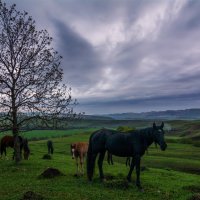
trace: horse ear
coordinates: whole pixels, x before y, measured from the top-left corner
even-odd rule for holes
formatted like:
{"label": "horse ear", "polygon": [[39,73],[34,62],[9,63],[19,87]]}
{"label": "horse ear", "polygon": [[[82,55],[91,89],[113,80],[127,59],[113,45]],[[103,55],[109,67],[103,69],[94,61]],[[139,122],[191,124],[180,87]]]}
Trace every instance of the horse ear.
{"label": "horse ear", "polygon": [[156,129],[156,123],[154,121],[153,126],[153,128]]}
{"label": "horse ear", "polygon": [[162,130],[164,126],[164,123],[163,121],[160,127]]}

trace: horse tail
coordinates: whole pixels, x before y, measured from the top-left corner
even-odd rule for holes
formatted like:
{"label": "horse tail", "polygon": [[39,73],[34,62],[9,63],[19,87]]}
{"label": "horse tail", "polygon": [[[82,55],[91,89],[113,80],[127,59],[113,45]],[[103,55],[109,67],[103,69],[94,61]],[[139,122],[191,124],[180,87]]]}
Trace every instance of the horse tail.
{"label": "horse tail", "polygon": [[90,136],[88,149],[87,154],[87,176],[89,181],[91,181],[94,173],[95,163],[96,156],[94,155],[92,147],[92,138],[93,134]]}

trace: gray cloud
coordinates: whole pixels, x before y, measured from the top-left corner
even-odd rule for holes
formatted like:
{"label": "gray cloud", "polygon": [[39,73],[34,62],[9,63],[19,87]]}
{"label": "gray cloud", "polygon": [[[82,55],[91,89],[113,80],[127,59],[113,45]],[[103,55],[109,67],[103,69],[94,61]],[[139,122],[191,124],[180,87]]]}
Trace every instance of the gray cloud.
{"label": "gray cloud", "polygon": [[64,22],[57,20],[53,20],[53,23],[56,29],[57,39],[58,44],[56,45],[59,50],[59,51],[63,56],[64,62],[63,60],[63,65],[65,76],[65,77],[68,81],[69,82],[73,82],[73,85],[77,87],[81,85],[86,85],[87,87],[91,84],[95,84],[97,81],[95,75],[101,73],[101,69],[100,67],[102,63],[99,57],[90,43],[83,38]]}
{"label": "gray cloud", "polygon": [[200,35],[200,1],[192,0],[172,0],[166,1],[154,0],[150,1],[142,0],[86,0],[83,4],[82,0],[7,0],[8,3],[16,3],[19,9],[26,10],[33,16],[39,28],[46,28],[54,39],[54,47],[63,55],[64,81],[71,86],[74,92],[74,96],[79,99],[80,105],[77,109],[91,113],[96,113],[155,110],[197,107],[199,107],[200,64],[200,47],[198,43]]}

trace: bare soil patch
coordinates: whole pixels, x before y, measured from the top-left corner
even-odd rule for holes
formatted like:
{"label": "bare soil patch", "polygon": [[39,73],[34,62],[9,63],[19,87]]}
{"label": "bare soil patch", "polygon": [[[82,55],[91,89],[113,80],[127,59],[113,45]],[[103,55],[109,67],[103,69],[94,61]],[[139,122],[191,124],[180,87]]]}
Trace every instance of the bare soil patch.
{"label": "bare soil patch", "polygon": [[41,178],[52,178],[60,176],[61,176],[65,175],[57,169],[55,168],[48,168],[38,177]]}

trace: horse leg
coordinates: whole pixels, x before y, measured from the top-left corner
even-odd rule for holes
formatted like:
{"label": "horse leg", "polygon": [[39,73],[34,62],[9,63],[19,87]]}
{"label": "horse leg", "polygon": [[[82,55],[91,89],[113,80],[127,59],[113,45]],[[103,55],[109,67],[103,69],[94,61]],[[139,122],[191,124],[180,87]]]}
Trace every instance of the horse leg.
{"label": "horse leg", "polygon": [[101,179],[103,180],[104,178],[103,170],[102,167],[105,154],[105,151],[104,151],[100,153],[98,161],[99,172],[100,178]]}
{"label": "horse leg", "polygon": [[136,186],[140,189],[142,189],[140,182],[140,160],[141,160],[140,156],[137,156],[136,159]]}
{"label": "horse leg", "polygon": [[113,157],[111,153],[110,155],[110,160],[112,166],[113,164]]}
{"label": "horse leg", "polygon": [[99,153],[93,153],[89,151],[88,150],[87,157],[87,176],[89,181],[92,181],[93,173],[94,175],[95,162],[96,158],[98,154]]}
{"label": "horse leg", "polygon": [[126,162],[126,166],[129,166],[130,168],[130,157],[127,157]]}
{"label": "horse leg", "polygon": [[108,152],[107,155],[107,161],[109,165],[113,165],[113,163],[112,154]]}
{"label": "horse leg", "polygon": [[111,155],[108,151],[107,153],[107,161],[110,166],[111,163]]}
{"label": "horse leg", "polygon": [[81,171],[82,176],[84,173],[83,166],[84,160],[84,156],[82,154],[80,157],[80,161]]}
{"label": "horse leg", "polygon": [[1,157],[3,154],[3,152],[6,157],[6,147],[2,147],[1,145]]}
{"label": "horse leg", "polygon": [[5,146],[4,148],[2,144],[1,147],[1,159],[3,155],[4,152],[5,156],[6,156],[5,150]]}
{"label": "horse leg", "polygon": [[134,169],[135,164],[135,160],[133,156],[131,163],[129,172],[127,178],[128,181],[131,182],[131,176]]}
{"label": "horse leg", "polygon": [[5,157],[7,153],[6,151],[6,148],[5,146],[4,151]]}
{"label": "horse leg", "polygon": [[78,157],[75,157],[77,169],[76,174],[78,175],[79,174],[79,170]]}
{"label": "horse leg", "polygon": [[1,157],[2,157],[4,150],[4,148],[2,144],[1,145]]}

